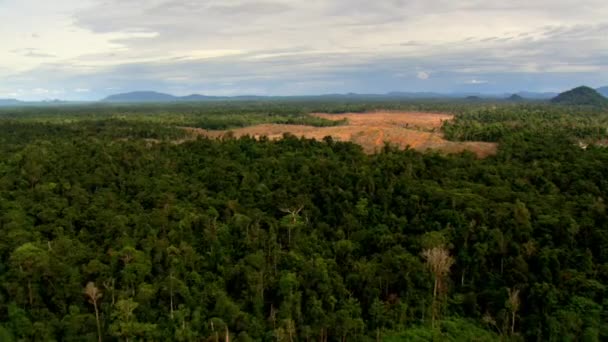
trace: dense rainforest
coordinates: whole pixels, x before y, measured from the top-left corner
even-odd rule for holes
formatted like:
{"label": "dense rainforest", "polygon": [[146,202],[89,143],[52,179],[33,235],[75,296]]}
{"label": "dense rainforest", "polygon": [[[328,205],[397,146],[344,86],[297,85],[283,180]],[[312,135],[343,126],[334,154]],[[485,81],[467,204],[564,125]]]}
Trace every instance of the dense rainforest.
{"label": "dense rainforest", "polygon": [[[608,150],[602,146],[608,136],[608,111],[591,107],[568,107],[538,103],[473,103],[455,102],[391,103],[315,103],[275,102],[157,106],[115,106],[5,109],[0,112],[0,341],[11,341],[585,341],[608,340],[608,209]],[[480,160],[471,153],[445,155],[396,149],[388,145],[373,155],[364,154],[360,146],[327,138],[319,142],[287,135],[281,140],[224,137],[218,141],[204,138],[175,142],[185,134],[180,125],[221,129],[263,122],[321,125],[336,124],[305,115],[310,112],[364,111],[375,108],[455,112],[457,119],[444,125],[445,137],[455,140],[478,140],[499,142],[498,155]]]}

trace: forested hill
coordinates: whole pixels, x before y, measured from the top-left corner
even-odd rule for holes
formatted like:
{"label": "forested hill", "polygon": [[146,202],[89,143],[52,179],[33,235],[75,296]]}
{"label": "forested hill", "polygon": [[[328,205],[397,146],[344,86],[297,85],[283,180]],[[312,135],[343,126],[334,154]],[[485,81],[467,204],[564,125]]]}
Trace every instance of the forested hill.
{"label": "forested hill", "polygon": [[177,101],[178,97],[172,95],[150,91],[137,91],[139,92],[134,92],[112,95],[107,97],[102,100],[102,102],[156,102],[170,102]]}
{"label": "forested hill", "polygon": [[[364,154],[359,146],[330,140],[316,141],[287,136],[279,141],[252,138],[182,141],[185,132],[166,124],[198,119],[202,126],[236,121],[203,108],[187,117],[183,108],[141,109],[147,115],[119,113],[115,107],[74,110],[0,112],[0,341],[381,341],[608,341],[608,214],[605,203],[608,197],[608,150],[592,143],[606,139],[606,112],[558,106],[459,104],[452,105],[460,114],[444,127],[446,138],[460,140],[479,139],[499,142],[498,156],[478,160],[473,154],[445,155],[387,148],[374,155]],[[263,107],[243,109],[243,120],[263,120],[271,110]],[[345,106],[309,104],[307,108],[345,111]],[[578,146],[581,139],[590,144],[585,150]],[[399,102],[383,108],[406,107]],[[281,103],[286,113],[295,110]],[[224,110],[235,114],[235,106]]]}
{"label": "forested hill", "polygon": [[604,106],[608,106],[608,98],[603,97],[598,91],[588,87],[583,86],[568,91],[561,94],[551,100],[553,103],[560,104],[571,105]]}
{"label": "forested hill", "polygon": [[525,98],[517,94],[513,94],[507,98],[509,101],[513,101],[517,102],[524,101],[525,99]]}

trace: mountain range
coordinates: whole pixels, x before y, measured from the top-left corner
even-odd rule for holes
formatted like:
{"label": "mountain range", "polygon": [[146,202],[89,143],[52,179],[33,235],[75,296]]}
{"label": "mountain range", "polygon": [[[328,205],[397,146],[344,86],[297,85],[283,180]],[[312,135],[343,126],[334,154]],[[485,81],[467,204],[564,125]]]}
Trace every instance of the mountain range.
{"label": "mountain range", "polygon": [[138,91],[112,95],[101,100],[101,102],[126,103],[167,102],[196,102],[214,100],[243,99],[248,100],[252,99],[269,98],[262,96],[210,96],[195,94],[184,96],[176,96],[168,94],[151,91]]}
{"label": "mountain range", "polygon": [[356,93],[338,94],[330,94],[302,96],[210,96],[194,94],[186,96],[176,96],[168,94],[151,91],[138,91],[113,95],[104,98],[102,102],[120,103],[173,102],[193,102],[215,100],[245,100],[268,99],[310,99],[318,98],[322,99],[333,98],[360,99],[387,98],[420,99],[440,99],[444,98],[451,99],[476,97],[490,99],[505,99],[515,95],[524,99],[528,99],[541,100],[550,99],[558,95],[557,93],[545,93],[521,92],[514,94],[493,94],[469,93],[445,93],[423,92],[392,92],[384,94],[360,94]]}
{"label": "mountain range", "polygon": [[69,104],[74,104],[85,103],[82,101],[66,101],[55,99],[56,100],[33,101],[23,101],[16,99],[0,99],[0,107],[10,107],[33,106],[57,106]]}
{"label": "mountain range", "polygon": [[[530,100],[548,100],[554,98],[560,94],[548,92],[544,93],[523,91],[515,93],[493,94],[471,93],[447,93],[425,92],[392,92],[384,94],[359,94],[355,93],[339,94],[310,95],[306,96],[257,96],[253,95],[235,96],[211,96],[196,94],[184,96],[176,96],[169,94],[152,91],[137,91],[111,95],[99,101],[92,102],[111,103],[159,103],[182,102],[195,102],[227,100],[251,100],[274,99],[327,99],[331,98],[340,99],[456,99],[486,99],[515,101]],[[78,104],[84,102],[69,102],[57,100],[35,102],[27,102],[14,99],[0,99],[0,107],[7,107],[22,106]],[[596,89],[596,91],[606,97],[608,97],[608,86]]]}

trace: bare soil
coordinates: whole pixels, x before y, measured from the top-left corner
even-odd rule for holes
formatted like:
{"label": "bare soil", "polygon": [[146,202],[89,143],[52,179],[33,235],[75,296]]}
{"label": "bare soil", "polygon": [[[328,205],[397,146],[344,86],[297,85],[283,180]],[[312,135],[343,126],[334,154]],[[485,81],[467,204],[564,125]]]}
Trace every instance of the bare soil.
{"label": "bare soil", "polygon": [[236,137],[247,136],[258,138],[265,136],[271,139],[281,139],[286,132],[301,137],[320,140],[327,136],[331,136],[335,141],[349,141],[361,145],[367,153],[374,153],[378,151],[387,143],[403,148],[409,147],[420,151],[434,150],[449,153],[457,153],[467,150],[482,158],[495,154],[497,147],[496,143],[480,142],[456,142],[445,140],[440,129],[444,121],[453,120],[453,115],[437,113],[405,112],[391,111],[375,111],[377,112],[336,114],[316,113],[311,115],[330,120],[338,120],[347,119],[348,123],[345,125],[332,127],[318,127],[298,125],[266,124],[222,131],[215,131],[196,128],[183,127],[194,136],[200,135],[215,138],[219,138],[230,132]]}

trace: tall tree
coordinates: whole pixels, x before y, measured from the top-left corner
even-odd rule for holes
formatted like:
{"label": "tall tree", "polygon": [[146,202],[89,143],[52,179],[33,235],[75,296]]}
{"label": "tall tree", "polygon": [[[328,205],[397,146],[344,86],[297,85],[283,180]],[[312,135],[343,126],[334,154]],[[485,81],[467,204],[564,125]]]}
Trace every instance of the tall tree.
{"label": "tall tree", "polygon": [[435,326],[435,322],[438,317],[440,309],[440,297],[447,292],[447,288],[446,279],[454,260],[450,255],[448,250],[443,247],[435,247],[430,249],[426,249],[421,253],[425,259],[430,270],[434,277],[433,298],[431,320],[433,329]]}
{"label": "tall tree", "polygon": [[102,342],[102,337],[100,320],[98,306],[98,301],[102,298],[102,294],[99,290],[95,285],[94,282],[88,282],[85,288],[84,292],[87,297],[89,301],[94,307],[95,314],[97,327],[98,339],[99,342]]}

